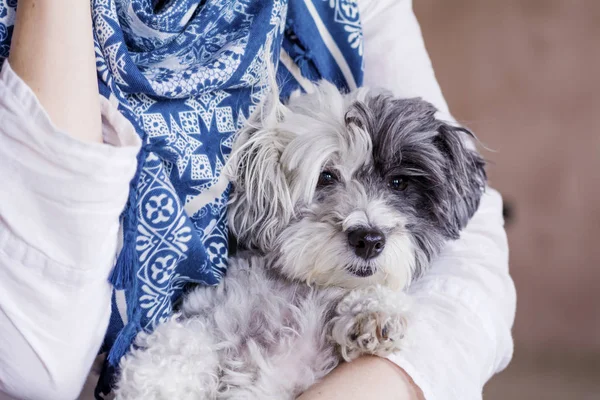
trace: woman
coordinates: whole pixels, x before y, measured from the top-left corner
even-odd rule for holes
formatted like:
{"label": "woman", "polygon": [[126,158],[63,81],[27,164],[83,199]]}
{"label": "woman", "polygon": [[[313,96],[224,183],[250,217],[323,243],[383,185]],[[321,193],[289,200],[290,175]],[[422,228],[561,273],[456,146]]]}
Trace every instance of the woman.
{"label": "woman", "polygon": [[[107,281],[118,246],[120,214],[129,197],[129,182],[135,173],[140,141],[132,125],[118,111],[114,103],[98,95],[89,1],[64,0],[59,7],[40,0],[20,0],[9,59],[0,71],[0,176],[5,186],[0,193],[0,398],[76,399],[104,337],[111,310],[111,287]],[[514,317],[515,291],[508,273],[507,245],[503,227],[500,196],[490,188],[461,239],[449,245],[427,275],[410,289],[422,307],[408,334],[412,346],[387,360],[368,356],[338,367],[332,374],[301,396],[301,400],[385,398],[410,399],[480,399],[483,385],[495,373],[506,366],[512,355],[511,325]],[[385,87],[401,97],[421,96],[450,116],[433,73],[409,0],[358,0],[364,35],[365,85]]]}

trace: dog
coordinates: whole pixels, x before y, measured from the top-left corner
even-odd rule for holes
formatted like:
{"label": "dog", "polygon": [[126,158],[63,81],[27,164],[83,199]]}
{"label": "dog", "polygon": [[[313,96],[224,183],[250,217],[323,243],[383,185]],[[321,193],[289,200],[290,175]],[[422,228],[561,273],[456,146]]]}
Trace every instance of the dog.
{"label": "dog", "polygon": [[446,242],[457,238],[477,208],[486,183],[483,158],[466,144],[471,131],[437,119],[435,107],[420,99],[396,99],[389,93],[362,88],[345,95],[329,82],[316,84],[312,93],[294,95],[285,106],[274,96],[256,111],[236,139],[227,170],[234,189],[228,209],[229,228],[243,249],[232,259],[225,280],[217,287],[198,287],[187,294],[178,313],[150,334],[140,333],[131,352],[121,361],[116,393],[117,399],[293,399],[344,361],[351,361],[362,355],[386,356],[402,349],[411,313],[411,301],[403,290],[424,271]]}

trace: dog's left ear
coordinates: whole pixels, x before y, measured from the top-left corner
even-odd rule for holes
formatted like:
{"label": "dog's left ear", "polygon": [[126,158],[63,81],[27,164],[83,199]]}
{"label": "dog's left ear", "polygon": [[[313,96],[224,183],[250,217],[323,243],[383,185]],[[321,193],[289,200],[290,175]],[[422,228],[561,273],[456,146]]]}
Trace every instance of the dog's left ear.
{"label": "dog's left ear", "polygon": [[233,191],[228,209],[229,228],[242,247],[255,249],[265,253],[270,252],[280,231],[287,225],[293,214],[293,206],[285,171],[281,162],[281,155],[289,140],[289,136],[278,130],[277,126],[285,113],[285,107],[276,100],[271,104],[265,104],[250,120],[247,125],[239,134],[234,144],[232,154],[228,162],[226,172],[233,186]]}
{"label": "dog's left ear", "polygon": [[441,202],[437,215],[441,227],[448,238],[457,239],[461,230],[465,227],[479,206],[480,199],[485,189],[486,181],[485,162],[476,150],[468,148],[467,143],[468,138],[474,138],[473,133],[466,128],[454,126],[443,122],[438,129],[439,135],[434,137],[435,144],[446,158],[447,162],[445,170],[446,180],[446,194]]}

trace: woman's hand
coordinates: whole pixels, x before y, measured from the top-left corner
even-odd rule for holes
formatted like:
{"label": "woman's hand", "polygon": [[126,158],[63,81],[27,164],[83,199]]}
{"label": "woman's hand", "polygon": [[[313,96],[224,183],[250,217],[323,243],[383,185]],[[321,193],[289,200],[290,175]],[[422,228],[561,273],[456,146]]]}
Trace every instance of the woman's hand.
{"label": "woman's hand", "polygon": [[55,125],[60,129],[81,140],[97,142],[102,142],[101,117],[94,52],[90,1],[82,0],[63,0],[59,2],[44,0],[19,0],[9,60],[13,69],[34,92]]}
{"label": "woman's hand", "polygon": [[331,373],[300,396],[297,400],[352,400],[375,399],[398,400],[424,400],[422,392],[402,369],[386,359],[378,357],[365,356],[348,363],[341,364]]}

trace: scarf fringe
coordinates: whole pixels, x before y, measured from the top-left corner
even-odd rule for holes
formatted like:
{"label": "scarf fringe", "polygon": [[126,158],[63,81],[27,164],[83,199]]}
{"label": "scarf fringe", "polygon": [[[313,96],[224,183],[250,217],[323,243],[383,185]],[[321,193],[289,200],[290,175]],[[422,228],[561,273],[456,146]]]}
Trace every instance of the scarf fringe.
{"label": "scarf fringe", "polygon": [[126,324],[124,329],[122,330],[113,344],[107,358],[108,363],[113,367],[117,367],[121,358],[126,354],[127,354],[136,336],[141,329],[140,320],[141,322],[141,312],[137,311],[133,320],[130,320],[128,324]]}
{"label": "scarf fringe", "polygon": [[126,214],[123,219],[124,225],[128,225],[124,235],[123,246],[118,258],[109,278],[110,283],[118,290],[128,289],[132,287],[135,279],[135,275],[139,265],[138,261],[138,257],[136,249],[136,239],[135,230],[137,226],[137,218],[131,214],[135,213],[136,204],[129,204]]}
{"label": "scarf fringe", "polygon": [[[141,173],[144,166],[147,153],[147,148],[143,145],[137,157],[137,167],[135,175],[131,181],[128,202],[123,214],[123,245],[114,267],[110,274],[109,281],[117,290],[123,290],[132,288],[136,279],[135,277],[139,267],[139,260],[136,248],[137,233],[138,225],[138,215],[137,211],[138,201],[138,193],[137,189]],[[143,140],[145,136],[141,136]]]}

